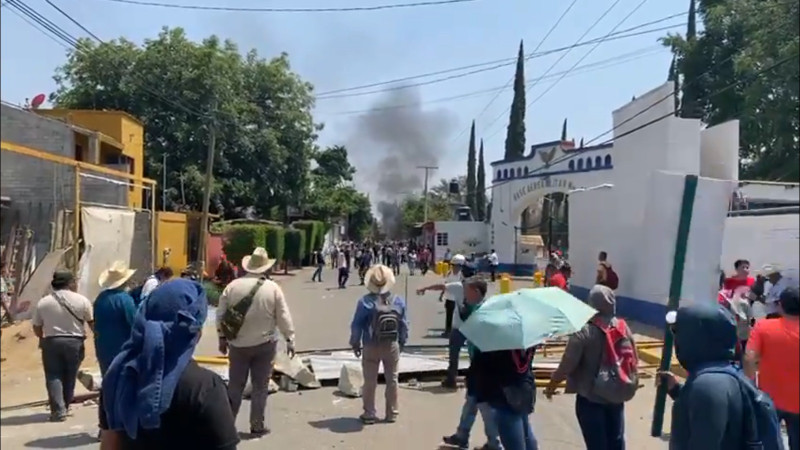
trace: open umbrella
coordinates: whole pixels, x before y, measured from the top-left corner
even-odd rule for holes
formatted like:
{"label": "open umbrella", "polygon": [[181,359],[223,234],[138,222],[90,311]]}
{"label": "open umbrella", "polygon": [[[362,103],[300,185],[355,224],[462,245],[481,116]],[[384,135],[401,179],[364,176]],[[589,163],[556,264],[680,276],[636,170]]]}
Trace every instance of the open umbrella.
{"label": "open umbrella", "polygon": [[460,326],[459,330],[472,344],[482,351],[491,351],[525,349],[541,343],[551,338],[571,334],[579,330],[598,312],[570,294],[555,286],[546,288],[523,289],[509,293],[497,295],[489,298]]}

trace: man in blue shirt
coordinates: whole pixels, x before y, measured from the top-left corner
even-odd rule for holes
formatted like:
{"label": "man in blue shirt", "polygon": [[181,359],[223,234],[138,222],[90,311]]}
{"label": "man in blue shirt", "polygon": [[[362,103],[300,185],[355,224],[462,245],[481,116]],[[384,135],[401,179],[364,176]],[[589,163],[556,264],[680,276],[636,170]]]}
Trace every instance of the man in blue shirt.
{"label": "man in blue shirt", "polygon": [[398,414],[398,368],[400,355],[407,341],[409,328],[406,304],[404,298],[392,294],[391,290],[395,283],[394,273],[388,266],[378,264],[369,269],[365,276],[366,287],[369,292],[358,301],[351,327],[350,345],[356,357],[361,357],[364,382],[362,397],[364,413],[359,418],[365,424],[373,424],[378,421],[375,400],[380,365],[382,364],[386,386],[386,422],[395,422]]}
{"label": "man in blue shirt", "polygon": [[94,336],[96,355],[103,376],[114,358],[119,354],[124,343],[129,339],[137,308],[131,295],[124,289],[126,284],[135,272],[122,261],[118,261],[100,275],[99,284],[103,289],[94,302],[93,309],[95,320]]}

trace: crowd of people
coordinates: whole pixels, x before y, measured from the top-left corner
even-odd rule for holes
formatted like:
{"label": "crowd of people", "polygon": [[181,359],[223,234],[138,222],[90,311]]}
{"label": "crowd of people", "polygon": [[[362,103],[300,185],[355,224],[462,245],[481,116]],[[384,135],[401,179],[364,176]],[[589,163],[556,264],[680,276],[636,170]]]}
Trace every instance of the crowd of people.
{"label": "crowd of people", "polygon": [[[66,421],[74,394],[77,373],[83,358],[87,326],[94,331],[95,347],[103,380],[99,412],[101,449],[193,447],[233,450],[240,443],[235,424],[248,378],[251,382],[250,435],[259,436],[269,433],[265,418],[272,365],[279,350],[294,356],[295,328],[282,288],[268,276],[275,262],[261,247],[240,262],[244,275],[232,278],[222,292],[216,314],[219,351],[228,356],[230,365],[227,385],[218,375],[197,365],[192,358],[209,310],[204,288],[189,273],[175,279],[170,269],[160,269],[135,288],[128,286],[135,271],[118,261],[102,273],[98,282],[103,289],[94,302],[77,293],[74,274],[58,270],[53,276],[50,293],[36,304],[31,322],[39,338],[52,421]],[[779,420],[786,426],[791,450],[800,446],[800,299],[795,281],[775,266],[765,267],[761,278],[749,276],[749,263],[742,259],[734,264],[735,273],[722,280],[718,302],[696,302],[669,313],[665,319],[675,338],[677,360],[690,375],[682,385],[673,373],[661,372],[657,379],[674,399],[670,443],[673,450],[741,448],[741,443],[761,443],[763,449],[780,436]],[[442,437],[444,444],[466,449],[477,414],[482,416],[486,438],[483,449],[534,450],[539,448],[530,420],[537,399],[532,365],[537,348],[482,352],[458,330],[486,301],[492,279],[478,273],[469,256],[448,255],[449,271],[441,281],[418,289],[418,295],[436,291],[444,304],[450,363],[442,386],[457,390],[459,354],[465,345],[470,356],[465,399],[455,432]],[[620,279],[604,251],[598,257],[596,281],[586,300],[598,313],[568,340],[563,356],[543,393],[548,400],[565,380],[567,393],[575,393],[575,413],[588,450],[625,449],[625,404],[636,394],[638,352],[632,331],[616,313],[616,292]],[[433,263],[430,249],[402,243],[340,245],[327,252],[317,251],[315,263],[340,270],[357,269],[363,286],[354,310],[349,343],[355,356],[360,358],[364,377],[362,423],[371,425],[379,420],[376,393],[381,365],[386,381],[384,421],[395,422],[399,413],[398,364],[409,337],[406,298],[396,292],[397,265],[403,263],[422,268]],[[545,285],[569,290],[571,267],[555,253],[545,272]],[[752,312],[765,305],[764,318]],[[620,388],[619,379],[627,380],[627,389]],[[313,279],[322,281],[320,269]]]}

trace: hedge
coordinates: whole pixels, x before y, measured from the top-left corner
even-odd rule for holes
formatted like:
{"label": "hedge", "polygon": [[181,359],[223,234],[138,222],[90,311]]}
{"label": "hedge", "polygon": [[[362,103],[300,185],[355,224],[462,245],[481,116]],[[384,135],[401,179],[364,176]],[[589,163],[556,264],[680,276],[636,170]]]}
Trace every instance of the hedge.
{"label": "hedge", "polygon": [[306,253],[306,234],[304,230],[298,229],[287,229],[285,235],[285,251],[284,253],[285,259],[293,265],[297,267],[301,266]]}
{"label": "hedge", "polygon": [[268,251],[269,257],[278,261],[283,261],[285,254],[285,234],[286,230],[282,227],[271,225],[263,226],[265,237],[265,243],[264,248]]}
{"label": "hedge", "polygon": [[306,251],[303,261],[305,265],[310,265],[310,257],[315,250],[322,247],[324,241],[325,231],[325,225],[323,222],[311,220],[303,220],[292,223],[292,226],[303,231],[306,237],[305,245]]}
{"label": "hedge", "polygon": [[232,225],[226,228],[223,243],[223,250],[228,260],[238,265],[244,256],[250,255],[256,247],[266,247],[266,239],[265,226],[261,225]]}

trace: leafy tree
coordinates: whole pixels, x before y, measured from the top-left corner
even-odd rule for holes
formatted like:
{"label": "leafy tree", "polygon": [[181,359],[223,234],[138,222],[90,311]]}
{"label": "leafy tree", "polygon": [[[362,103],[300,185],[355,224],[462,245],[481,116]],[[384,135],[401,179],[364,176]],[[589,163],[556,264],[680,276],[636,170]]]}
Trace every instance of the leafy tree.
{"label": "leafy tree", "polygon": [[338,219],[346,219],[347,227],[351,239],[358,240],[368,233],[373,219],[370,202],[368,197],[354,188],[351,182],[356,171],[349,161],[347,149],[343,146],[332,146],[316,153],[315,158],[317,165],[312,171],[310,192],[305,202],[305,206],[311,216],[328,223]]}
{"label": "leafy tree", "polygon": [[523,158],[525,151],[525,119],[526,107],[525,76],[524,72],[525,66],[525,57],[524,53],[523,42],[521,41],[519,47],[513,90],[514,94],[511,107],[509,121],[505,143],[505,159],[514,159]]}
{"label": "leafy tree", "polygon": [[487,195],[485,183],[484,144],[481,138],[478,160],[476,196],[475,207],[477,214],[476,219],[482,221],[486,219],[486,213]]}
{"label": "leafy tree", "polygon": [[[742,178],[794,181],[800,180],[800,149],[797,137],[800,132],[800,62],[797,57],[800,47],[796,25],[800,19],[800,3],[782,0],[697,0],[697,13],[703,21],[704,29],[700,33],[687,28],[687,37],[671,35],[664,39],[664,43],[672,48],[675,55],[681,90],[681,115],[690,117],[695,115],[711,126],[735,119],[740,119],[740,157]],[[691,13],[690,24],[695,21]]]}
{"label": "leafy tree", "polygon": [[[411,196],[407,196],[399,205],[402,215],[402,224],[405,229],[411,229],[417,224],[423,222],[424,218],[424,198],[420,195],[415,195]],[[436,195],[429,195],[428,216],[428,221],[443,221],[452,220],[453,212],[451,207],[446,198]]]}
{"label": "leafy tree", "polygon": [[476,191],[476,148],[475,125],[475,121],[473,120],[471,128],[468,151],[467,171],[466,180],[466,204],[472,212],[473,216],[477,216]]}
{"label": "leafy tree", "polygon": [[314,102],[311,85],[303,81],[292,71],[286,53],[266,61],[253,50],[243,55],[234,43],[212,36],[198,43],[190,41],[183,30],[164,28],[155,39],[146,40],[141,47],[124,39],[98,44],[82,39],[77,51],[70,51],[64,64],[55,71],[57,90],[50,96],[53,103],[59,108],[123,110],[145,123],[145,176],[161,180],[163,175],[162,156],[167,155],[167,208],[200,210],[202,203],[206,155],[211,127],[215,128],[217,149],[212,190],[212,209],[228,218],[241,217],[252,213],[267,218],[271,210],[285,211],[287,205],[297,204],[306,196],[309,183],[310,161],[316,150],[314,142],[320,126],[314,123],[311,112]]}

